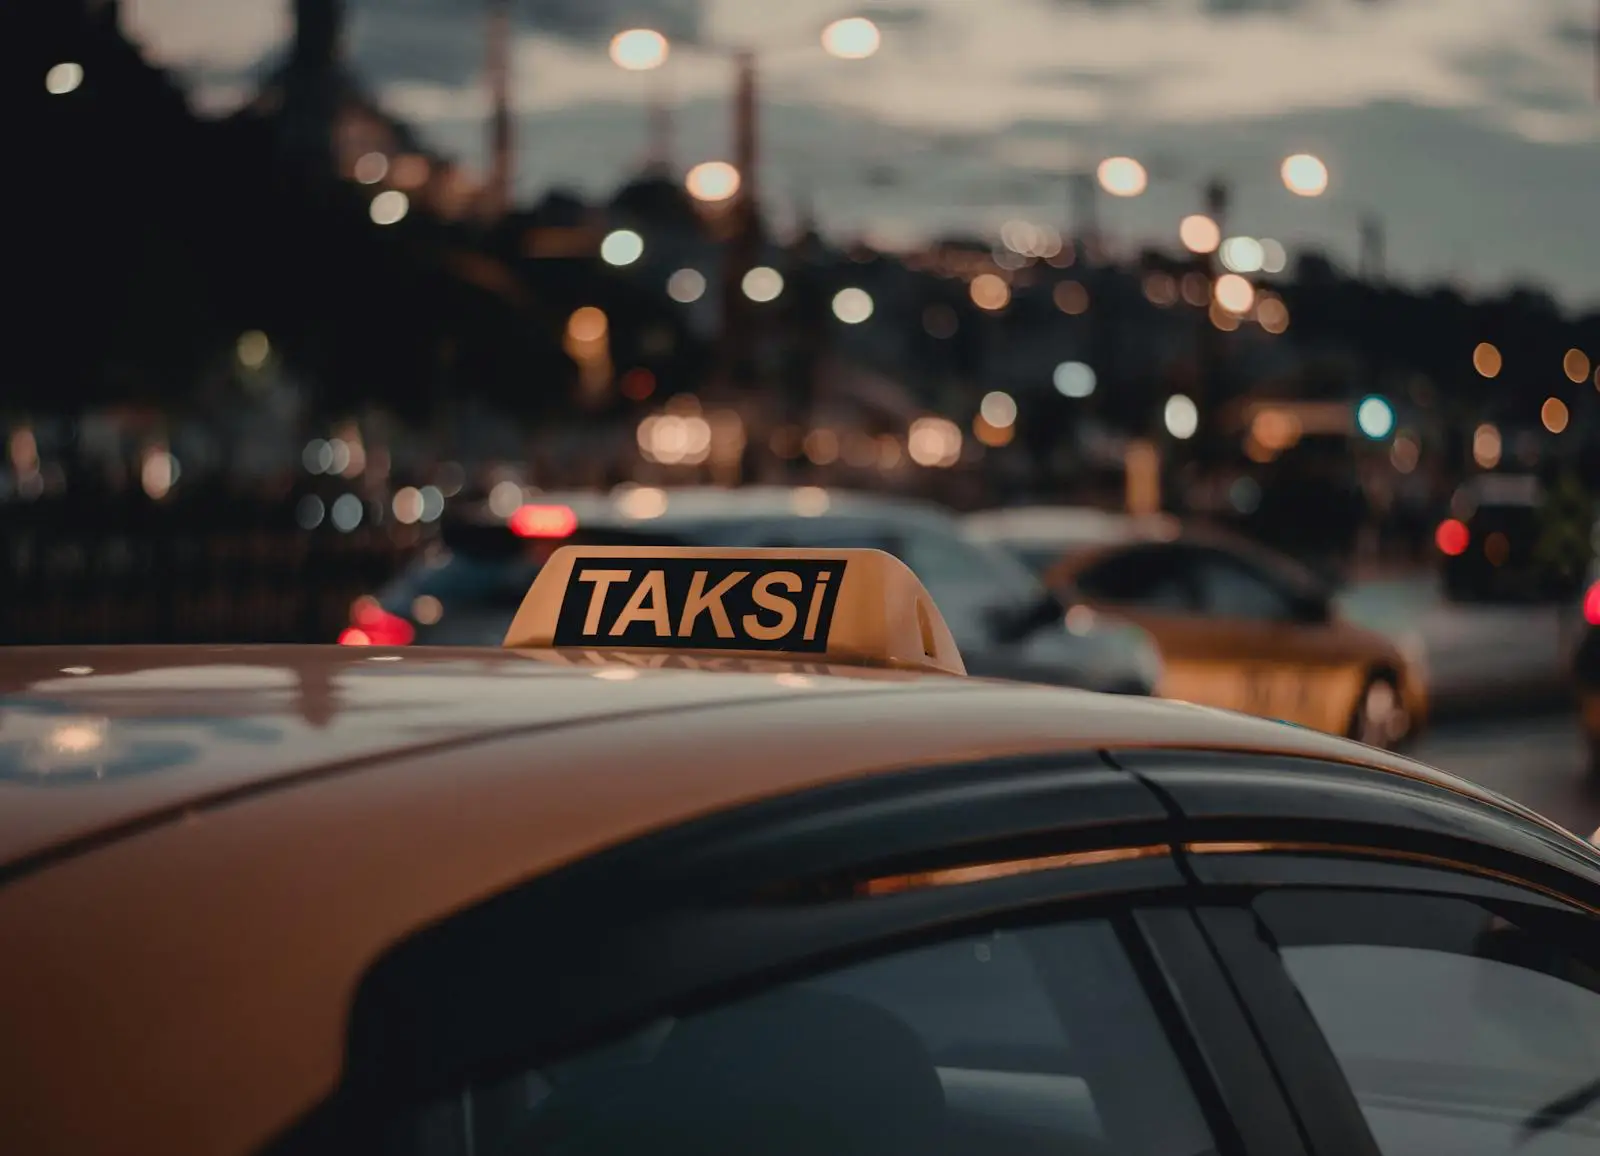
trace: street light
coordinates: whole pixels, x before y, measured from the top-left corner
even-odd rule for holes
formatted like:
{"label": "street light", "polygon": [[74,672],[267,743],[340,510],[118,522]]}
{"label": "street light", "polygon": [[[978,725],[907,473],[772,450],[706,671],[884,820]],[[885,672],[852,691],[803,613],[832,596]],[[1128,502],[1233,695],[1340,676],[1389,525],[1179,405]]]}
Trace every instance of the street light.
{"label": "street light", "polygon": [[821,40],[824,50],[836,58],[847,60],[857,60],[869,58],[877,52],[881,44],[881,34],[878,28],[871,20],[861,17],[852,17],[833,21],[822,31]]}
{"label": "street light", "polygon": [[1282,180],[1288,190],[1300,196],[1313,197],[1322,195],[1329,185],[1329,172],[1323,161],[1310,154],[1301,153],[1286,157],[1281,167]]}
{"label": "street light", "polygon": [[1136,197],[1144,192],[1148,184],[1148,175],[1143,165],[1131,157],[1119,156],[1106,159],[1098,166],[1097,175],[1100,185],[1110,194],[1120,197]]}
{"label": "street light", "polygon": [[661,33],[652,29],[636,28],[620,32],[612,39],[609,50],[611,59],[618,67],[630,71],[648,71],[661,67],[667,60],[670,50],[669,42]]}
{"label": "street light", "polygon": [[687,172],[685,184],[688,192],[698,200],[709,202],[725,201],[735,196],[741,187],[742,180],[738,169],[726,161],[708,161],[696,165]]}

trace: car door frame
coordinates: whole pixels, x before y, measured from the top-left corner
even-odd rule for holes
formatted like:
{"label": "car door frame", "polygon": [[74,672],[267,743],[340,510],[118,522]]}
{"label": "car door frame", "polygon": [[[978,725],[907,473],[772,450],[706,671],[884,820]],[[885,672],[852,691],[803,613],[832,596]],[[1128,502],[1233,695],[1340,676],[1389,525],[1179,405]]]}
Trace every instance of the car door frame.
{"label": "car door frame", "polygon": [[[740,809],[636,840],[446,918],[389,951],[363,978],[352,1007],[346,1069],[337,1092],[267,1149],[274,1154],[334,1153],[370,1132],[374,1111],[440,1094],[490,1073],[479,1066],[516,1040],[516,1062],[500,1061],[501,1076],[601,1040],[665,1014],[920,942],[952,939],[976,928],[1112,914],[1142,990],[1164,1027],[1219,1152],[1235,1156],[1314,1156],[1232,986],[1193,913],[1194,885],[1175,863],[1167,807],[1139,781],[1088,751],[968,762],[837,785]],[[497,948],[471,955],[478,971],[455,979],[441,996],[440,946],[456,933]],[[494,999],[514,977],[520,991],[561,990],[561,1000],[514,1007]],[[561,919],[586,919],[593,946],[562,938]],[[947,861],[957,847],[963,864],[946,883],[919,865]],[[675,887],[687,887],[694,899],[662,911],[657,900]],[[614,903],[602,928],[586,914],[609,893]],[[882,892],[860,887],[883,878],[924,881]],[[536,943],[504,931],[542,919]],[[648,987],[618,971],[628,965],[656,973]],[[637,880],[632,903],[617,890],[619,877]],[[462,1043],[461,1033],[481,1030],[486,1043]],[[778,884],[796,878],[810,881],[793,893]],[[548,951],[548,936],[564,940],[563,952]],[[586,999],[611,1010],[586,1015]],[[518,1032],[543,1034],[531,1045]]]}

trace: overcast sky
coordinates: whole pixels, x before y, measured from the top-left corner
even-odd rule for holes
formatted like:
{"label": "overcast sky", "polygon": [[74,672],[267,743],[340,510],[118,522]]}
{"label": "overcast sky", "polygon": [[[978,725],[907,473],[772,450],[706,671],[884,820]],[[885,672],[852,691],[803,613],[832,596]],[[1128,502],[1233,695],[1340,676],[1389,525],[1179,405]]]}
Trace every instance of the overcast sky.
{"label": "overcast sky", "polygon": [[[1600,0],[903,0],[850,7],[849,0],[513,0],[519,24],[514,56],[519,195],[532,198],[554,183],[598,194],[635,169],[643,153],[647,101],[665,92],[676,107],[679,165],[728,156],[729,63],[714,47],[748,43],[763,52],[764,192],[781,216],[802,195],[810,197],[826,229],[897,243],[952,229],[990,229],[1011,216],[1067,225],[1067,172],[1111,154],[1133,154],[1151,168],[1151,190],[1136,202],[1102,198],[1102,227],[1119,239],[1174,243],[1177,219],[1198,207],[1199,185],[1215,171],[1233,182],[1232,231],[1324,246],[1353,263],[1359,213],[1375,210],[1385,222],[1390,272],[1409,283],[1452,279],[1481,292],[1515,281],[1543,285],[1570,306],[1600,305],[1600,121],[1595,42]],[[392,110],[410,120],[438,147],[477,169],[484,161],[483,24],[471,0],[349,0],[351,64]],[[126,27],[152,58],[190,79],[197,108],[224,112],[281,53],[289,28],[289,0],[123,0]],[[613,32],[640,23],[674,36],[673,59],[657,74],[624,74],[609,63],[604,47]],[[857,13],[873,16],[885,29],[881,53],[866,62],[838,62],[821,53],[817,33],[830,18]],[[1333,174],[1329,195],[1315,202],[1290,195],[1277,179],[1282,156],[1300,150],[1324,156]]]}

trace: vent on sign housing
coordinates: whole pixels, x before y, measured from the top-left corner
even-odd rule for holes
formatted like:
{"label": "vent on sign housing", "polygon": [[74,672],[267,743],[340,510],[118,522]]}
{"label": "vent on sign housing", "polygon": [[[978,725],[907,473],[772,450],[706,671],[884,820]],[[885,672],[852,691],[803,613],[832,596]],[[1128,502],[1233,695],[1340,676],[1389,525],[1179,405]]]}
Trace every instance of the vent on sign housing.
{"label": "vent on sign housing", "polygon": [[921,641],[925,656],[929,658],[936,658],[936,647],[933,626],[925,601],[918,599],[916,603],[916,612]]}

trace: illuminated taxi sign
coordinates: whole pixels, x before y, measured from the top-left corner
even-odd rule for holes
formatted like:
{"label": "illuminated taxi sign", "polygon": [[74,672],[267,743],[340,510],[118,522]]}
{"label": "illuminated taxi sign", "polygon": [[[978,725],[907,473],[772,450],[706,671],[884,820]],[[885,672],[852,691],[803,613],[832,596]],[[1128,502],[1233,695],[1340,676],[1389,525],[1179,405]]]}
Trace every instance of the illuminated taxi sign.
{"label": "illuminated taxi sign", "polygon": [[841,664],[966,673],[950,632],[926,590],[903,562],[876,550],[848,550],[633,547],[565,547],[552,554],[524,600],[503,642],[505,647],[672,651],[733,655],[795,656]]}

